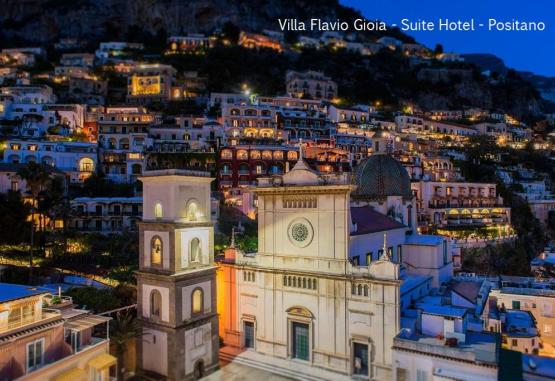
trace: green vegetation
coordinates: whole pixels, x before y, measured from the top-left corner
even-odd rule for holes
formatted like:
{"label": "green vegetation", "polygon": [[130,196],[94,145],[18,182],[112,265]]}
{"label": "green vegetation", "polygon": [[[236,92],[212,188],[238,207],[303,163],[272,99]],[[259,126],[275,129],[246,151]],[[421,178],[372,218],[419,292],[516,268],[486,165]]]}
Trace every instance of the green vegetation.
{"label": "green vegetation", "polygon": [[231,240],[231,234],[233,226],[237,229],[239,221],[244,229],[244,232],[236,232],[235,242],[237,247],[246,252],[255,252],[258,247],[258,225],[256,220],[251,220],[234,207],[223,205],[220,206],[220,217],[218,224],[219,233],[215,237],[215,251],[223,251],[229,244]]}
{"label": "green vegetation", "polygon": [[134,184],[127,184],[117,183],[107,178],[102,174],[94,174],[84,181],[84,186],[76,192],[76,197],[82,196],[89,197],[132,197],[134,194]]}
{"label": "green vegetation", "polygon": [[78,287],[69,289],[68,291],[63,294],[72,297],[74,303],[84,308],[89,309],[96,313],[99,313],[127,306],[136,303],[136,292],[133,287],[125,286],[119,286],[112,288],[100,289],[93,287]]}
{"label": "green vegetation", "polygon": [[31,227],[30,222],[27,221],[27,217],[30,212],[30,206],[24,203],[19,192],[9,192],[6,194],[0,194],[0,242],[4,244],[15,244],[28,241]]}
{"label": "green vegetation", "polygon": [[[516,75],[509,76],[502,81],[492,82],[481,74],[477,67],[468,63],[431,60],[425,64],[414,64],[410,58],[397,51],[383,49],[373,56],[365,56],[339,48],[331,47],[320,49],[302,49],[296,52],[279,53],[270,49],[249,49],[234,45],[224,45],[220,43],[202,55],[161,55],[159,59],[181,71],[196,70],[202,76],[208,78],[207,91],[238,92],[245,83],[255,93],[263,95],[281,94],[285,92],[284,81],[286,70],[319,70],[333,78],[338,84],[340,97],[345,105],[360,103],[368,104],[378,101],[388,108],[397,109],[404,103],[418,104],[424,108],[460,108],[464,106],[500,109],[525,120],[535,121],[539,110],[531,106],[539,104],[540,96],[531,84]],[[422,71],[451,70],[444,80],[432,80]]]}
{"label": "green vegetation", "polygon": [[506,166],[521,164],[525,167],[546,173],[554,180],[555,170],[550,162],[541,155],[531,150],[517,150],[507,147],[498,146],[492,138],[484,136],[471,137],[469,144],[464,150],[468,159],[464,161],[456,161],[455,165],[459,167],[464,177],[470,182],[496,182],[498,194],[503,198],[505,205],[511,207],[511,223],[518,237],[514,244],[508,244],[471,251],[465,257],[464,269],[472,269],[484,260],[487,267],[491,264],[491,271],[500,271],[507,275],[518,275],[529,274],[530,270],[529,263],[543,248],[547,239],[545,231],[538,220],[534,218],[529,206],[523,199],[514,193],[519,187],[508,187],[495,175],[495,169],[501,162]]}
{"label": "green vegetation", "polygon": [[467,249],[463,256],[463,270],[491,276],[504,275],[530,276],[530,262],[533,256],[530,255],[529,246],[525,240],[517,240],[516,243],[506,243],[494,246],[489,245],[484,248],[472,249]]}

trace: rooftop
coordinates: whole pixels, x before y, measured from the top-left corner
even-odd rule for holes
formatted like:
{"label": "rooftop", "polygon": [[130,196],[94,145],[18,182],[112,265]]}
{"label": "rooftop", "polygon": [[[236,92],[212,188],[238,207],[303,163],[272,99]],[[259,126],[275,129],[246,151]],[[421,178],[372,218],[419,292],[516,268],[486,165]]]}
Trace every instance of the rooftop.
{"label": "rooftop", "polygon": [[366,234],[390,230],[405,228],[405,225],[389,217],[378,212],[367,206],[363,207],[350,207],[352,223],[356,225],[356,230],[350,234],[352,236],[361,235]]}
{"label": "rooftop", "polygon": [[0,283],[0,303],[4,303],[10,301],[19,299],[44,294],[49,294],[51,291],[45,288],[29,286],[4,283]]}
{"label": "rooftop", "polygon": [[467,309],[463,308],[455,307],[447,305],[432,305],[424,303],[418,303],[417,307],[422,310],[422,313],[425,314],[440,316],[456,318],[463,319],[467,312]]}
{"label": "rooftop", "polygon": [[428,355],[433,355],[450,358],[454,360],[490,364],[497,364],[498,360],[498,347],[499,337],[497,333],[467,331],[464,342],[459,341],[456,346],[449,346],[445,345],[445,340],[441,340],[435,337],[424,336],[420,334],[413,333],[407,330],[403,330],[394,340],[394,348],[413,351],[422,352]]}
{"label": "rooftop", "polygon": [[523,372],[530,375],[534,375],[551,379],[555,379],[555,358],[526,354],[522,354],[522,364]]}
{"label": "rooftop", "polygon": [[433,235],[424,235],[414,234],[406,238],[405,244],[414,245],[437,246],[442,244],[445,239],[441,236]]}
{"label": "rooftop", "polygon": [[515,336],[532,337],[537,335],[536,323],[532,315],[529,311],[517,310],[508,310],[504,313],[505,319],[505,323],[502,331],[510,336]]}
{"label": "rooftop", "polygon": [[482,284],[480,282],[466,281],[460,281],[462,282],[457,282],[452,286],[452,291],[456,293],[471,303],[476,304]]}
{"label": "rooftop", "polygon": [[427,275],[404,275],[402,278],[402,283],[400,287],[401,296],[402,295],[410,291],[426,282],[430,281],[432,277]]}

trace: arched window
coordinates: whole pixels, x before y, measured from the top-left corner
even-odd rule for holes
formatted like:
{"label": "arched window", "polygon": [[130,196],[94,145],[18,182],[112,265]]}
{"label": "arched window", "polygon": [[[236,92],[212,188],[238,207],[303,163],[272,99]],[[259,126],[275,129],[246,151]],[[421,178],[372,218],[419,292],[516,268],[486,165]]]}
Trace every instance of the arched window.
{"label": "arched window", "polygon": [[364,289],[363,294],[364,296],[368,296],[368,285],[364,285]]}
{"label": "arched window", "polygon": [[196,221],[198,213],[198,205],[196,201],[190,201],[187,206],[187,219],[190,221]]}
{"label": "arched window", "polygon": [[150,253],[151,265],[160,265],[162,262],[162,241],[160,237],[158,236],[154,236],[151,240],[151,251]]}
{"label": "arched window", "polygon": [[155,218],[157,218],[158,219],[163,217],[163,212],[162,205],[160,202],[156,202],[154,209]]}
{"label": "arched window", "polygon": [[360,295],[358,296],[362,295],[362,286],[360,283],[357,288],[357,295]]}
{"label": "arched window", "polygon": [[198,314],[202,312],[203,308],[203,293],[202,289],[198,288],[193,291],[192,296],[192,314]]}
{"label": "arched window", "polygon": [[161,314],[161,308],[162,300],[160,292],[157,290],[153,290],[150,295],[150,311],[151,317],[155,317],[160,318]]}
{"label": "arched window", "polygon": [[190,243],[190,262],[200,262],[201,254],[200,240],[197,238],[193,238]]}
{"label": "arched window", "polygon": [[86,158],[82,158],[79,162],[79,170],[82,172],[90,172],[94,171],[94,162],[92,159],[88,158],[84,157]]}

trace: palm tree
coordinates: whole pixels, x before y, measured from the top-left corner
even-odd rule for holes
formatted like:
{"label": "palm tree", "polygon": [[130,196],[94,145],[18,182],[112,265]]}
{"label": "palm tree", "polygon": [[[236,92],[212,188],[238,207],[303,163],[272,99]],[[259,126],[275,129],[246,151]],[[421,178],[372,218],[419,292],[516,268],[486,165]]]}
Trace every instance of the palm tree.
{"label": "palm tree", "polygon": [[34,241],[34,229],[35,231],[34,220],[35,210],[38,206],[39,196],[46,190],[52,179],[52,170],[45,165],[31,162],[19,169],[17,175],[26,182],[27,192],[32,197],[31,210],[31,237],[29,259],[30,270],[29,277],[30,284],[32,283],[33,277],[33,263]]}
{"label": "palm tree", "polygon": [[123,380],[124,361],[124,355],[131,340],[138,338],[143,334],[136,318],[128,311],[123,312],[118,312],[116,318],[111,321],[110,330],[110,343],[113,345],[118,362],[118,369],[117,380]]}

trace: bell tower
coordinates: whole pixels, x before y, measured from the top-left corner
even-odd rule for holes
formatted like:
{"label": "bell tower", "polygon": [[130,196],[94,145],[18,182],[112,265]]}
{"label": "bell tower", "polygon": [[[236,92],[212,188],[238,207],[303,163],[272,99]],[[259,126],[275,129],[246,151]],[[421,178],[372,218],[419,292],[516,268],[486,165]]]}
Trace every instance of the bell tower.
{"label": "bell tower", "polygon": [[139,341],[138,352],[139,367],[144,375],[163,376],[170,380],[182,380],[197,379],[217,369],[219,347],[217,307],[216,302],[216,267],[214,263],[213,242],[214,236],[210,205],[210,185],[213,180],[205,171],[169,170],[146,171],[140,179],[143,184],[143,219],[139,226],[139,270],[137,274],[137,311],[143,333]]}

